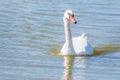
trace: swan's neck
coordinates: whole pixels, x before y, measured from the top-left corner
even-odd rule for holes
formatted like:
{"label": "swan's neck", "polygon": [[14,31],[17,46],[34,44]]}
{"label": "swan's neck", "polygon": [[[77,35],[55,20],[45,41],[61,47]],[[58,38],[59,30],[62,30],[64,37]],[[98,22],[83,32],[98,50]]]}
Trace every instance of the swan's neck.
{"label": "swan's neck", "polygon": [[70,21],[68,20],[64,20],[64,24],[65,32],[65,38],[66,42],[68,45],[69,46],[73,47],[72,38],[70,26]]}

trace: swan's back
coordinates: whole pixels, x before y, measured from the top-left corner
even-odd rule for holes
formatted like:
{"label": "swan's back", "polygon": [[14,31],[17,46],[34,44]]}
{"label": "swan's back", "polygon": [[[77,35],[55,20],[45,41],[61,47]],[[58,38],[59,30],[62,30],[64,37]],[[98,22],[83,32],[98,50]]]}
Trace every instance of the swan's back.
{"label": "swan's back", "polygon": [[77,55],[84,54],[92,54],[93,53],[93,49],[88,40],[87,41],[87,37],[85,33],[84,33],[79,37],[73,38],[73,43],[74,49]]}

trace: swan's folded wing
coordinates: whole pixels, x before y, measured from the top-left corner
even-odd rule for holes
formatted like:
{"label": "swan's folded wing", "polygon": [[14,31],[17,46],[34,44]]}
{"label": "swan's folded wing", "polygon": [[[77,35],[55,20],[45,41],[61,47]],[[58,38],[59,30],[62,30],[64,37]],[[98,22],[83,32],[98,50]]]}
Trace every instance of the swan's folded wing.
{"label": "swan's folded wing", "polygon": [[88,40],[87,41],[87,36],[84,36],[83,38],[82,34],[80,37],[73,38],[73,43],[74,49],[77,55],[82,54],[92,54],[93,53],[93,49]]}

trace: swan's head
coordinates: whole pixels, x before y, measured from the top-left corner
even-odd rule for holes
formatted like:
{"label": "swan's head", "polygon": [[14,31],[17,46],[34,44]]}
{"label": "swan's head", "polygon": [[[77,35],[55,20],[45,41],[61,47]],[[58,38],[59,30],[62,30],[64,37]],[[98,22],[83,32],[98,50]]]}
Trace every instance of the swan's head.
{"label": "swan's head", "polygon": [[72,10],[66,10],[64,14],[64,19],[63,17],[64,21],[71,21],[76,24],[77,22],[74,17],[74,14]]}

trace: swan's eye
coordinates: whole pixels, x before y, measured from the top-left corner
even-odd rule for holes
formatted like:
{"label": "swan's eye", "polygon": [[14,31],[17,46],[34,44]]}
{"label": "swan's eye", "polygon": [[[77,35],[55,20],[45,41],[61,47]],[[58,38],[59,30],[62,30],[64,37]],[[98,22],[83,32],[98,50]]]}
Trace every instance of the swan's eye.
{"label": "swan's eye", "polygon": [[67,13],[69,14],[67,15],[74,17],[74,14]]}
{"label": "swan's eye", "polygon": [[71,16],[74,17],[74,14]]}

